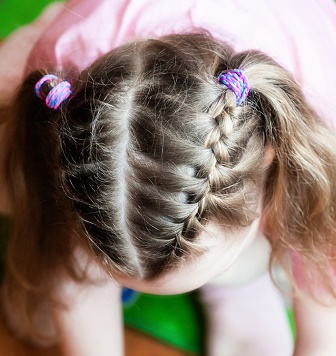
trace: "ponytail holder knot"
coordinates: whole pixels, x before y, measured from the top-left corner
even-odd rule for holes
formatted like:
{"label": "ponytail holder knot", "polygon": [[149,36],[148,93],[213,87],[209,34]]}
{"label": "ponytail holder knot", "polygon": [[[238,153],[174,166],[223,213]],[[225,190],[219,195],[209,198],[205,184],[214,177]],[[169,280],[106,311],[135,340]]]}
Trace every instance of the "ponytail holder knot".
{"label": "ponytail holder knot", "polygon": [[46,106],[52,109],[56,110],[62,102],[64,102],[71,94],[71,84],[67,81],[63,80],[58,77],[54,75],[49,74],[44,76],[37,82],[35,86],[35,90],[37,97],[43,100],[44,98],[41,92],[41,88],[43,84],[53,82],[59,82],[50,90],[48,94],[45,98],[45,102]]}
{"label": "ponytail holder knot", "polygon": [[236,98],[236,105],[239,105],[246,100],[247,97],[250,89],[249,84],[247,78],[244,73],[241,69],[233,69],[219,75],[218,80],[219,82],[223,84],[235,94]]}

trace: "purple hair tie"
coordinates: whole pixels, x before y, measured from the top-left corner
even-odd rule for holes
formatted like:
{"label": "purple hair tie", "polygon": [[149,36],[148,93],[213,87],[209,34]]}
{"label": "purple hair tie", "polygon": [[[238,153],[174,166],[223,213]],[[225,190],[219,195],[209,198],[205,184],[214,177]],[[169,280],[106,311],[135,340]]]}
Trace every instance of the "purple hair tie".
{"label": "purple hair tie", "polygon": [[56,110],[62,102],[66,100],[71,94],[71,84],[66,81],[61,79],[54,75],[49,74],[44,76],[36,83],[35,87],[35,91],[38,98],[43,99],[40,91],[43,84],[47,82],[56,81],[61,81],[51,89],[45,99],[46,106],[50,108]]}
{"label": "purple hair tie", "polygon": [[241,69],[233,69],[219,75],[218,80],[221,83],[225,85],[235,94],[236,98],[236,104],[239,105],[246,100],[247,97],[249,92],[249,84],[247,78]]}

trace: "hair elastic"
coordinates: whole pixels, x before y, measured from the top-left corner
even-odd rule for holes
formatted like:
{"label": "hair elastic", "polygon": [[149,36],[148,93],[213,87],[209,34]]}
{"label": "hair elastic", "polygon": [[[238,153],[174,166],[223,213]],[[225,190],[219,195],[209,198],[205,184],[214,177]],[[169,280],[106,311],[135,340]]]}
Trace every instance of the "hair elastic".
{"label": "hair elastic", "polygon": [[44,99],[40,91],[43,84],[47,82],[56,81],[60,82],[52,88],[49,92],[45,99],[46,106],[52,109],[56,110],[62,102],[64,102],[71,94],[71,84],[67,81],[63,80],[56,76],[51,74],[49,74],[44,76],[36,83],[35,87],[35,91],[38,98]]}
{"label": "hair elastic", "polygon": [[218,80],[221,83],[225,85],[235,94],[236,98],[236,104],[239,105],[246,100],[247,97],[250,89],[249,84],[247,78],[244,73],[241,69],[233,69],[219,75]]}

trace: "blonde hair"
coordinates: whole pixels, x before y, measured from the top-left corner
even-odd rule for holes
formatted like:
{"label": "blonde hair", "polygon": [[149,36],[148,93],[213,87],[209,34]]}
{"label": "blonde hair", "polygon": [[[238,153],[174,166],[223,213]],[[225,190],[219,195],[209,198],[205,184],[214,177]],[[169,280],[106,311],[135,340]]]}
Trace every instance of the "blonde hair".
{"label": "blonde hair", "polygon": [[[258,51],[235,53],[231,47],[214,39],[205,32],[169,36],[130,43],[109,52],[80,74],[78,79],[72,78],[73,94],[57,111],[49,110],[34,92],[34,85],[46,72],[38,71],[28,76],[19,90],[11,118],[6,168],[11,186],[15,210],[7,257],[7,285],[11,291],[21,291],[21,307],[30,318],[38,299],[52,300],[53,276],[61,267],[80,281],[72,256],[73,247],[78,242],[91,251],[106,269],[143,279],[153,279],[178,266],[180,260],[200,253],[195,235],[211,219],[218,221],[229,229],[249,225],[257,216],[257,200],[263,191],[264,229],[272,244],[272,256],[285,264],[288,251],[298,252],[304,262],[323,276],[323,283],[333,292],[330,279],[324,268],[334,266],[333,253],[335,246],[335,139],[306,101],[300,88],[288,72],[268,56]],[[241,68],[249,79],[250,93],[243,105],[237,106],[234,94],[216,80],[219,74],[232,68]],[[266,168],[262,161],[267,147],[272,147],[276,155],[271,165]],[[41,88],[47,93],[52,83]],[[57,74],[67,80],[67,73]]]}

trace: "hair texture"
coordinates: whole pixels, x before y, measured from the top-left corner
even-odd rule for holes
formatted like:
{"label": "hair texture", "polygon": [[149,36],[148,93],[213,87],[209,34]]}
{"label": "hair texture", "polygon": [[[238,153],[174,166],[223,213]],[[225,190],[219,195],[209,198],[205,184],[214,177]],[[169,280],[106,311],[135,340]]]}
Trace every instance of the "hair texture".
{"label": "hair texture", "polygon": [[[288,251],[297,253],[305,264],[323,277],[323,283],[334,293],[326,268],[336,267],[333,259],[335,247],[335,140],[306,101],[301,90],[290,74],[272,59],[257,50],[235,53],[231,47],[214,39],[206,33],[191,33],[133,42],[113,50],[99,59],[76,78],[65,73],[37,71],[27,77],[18,92],[11,117],[6,166],[15,208],[7,260],[7,278],[9,289],[19,291],[28,317],[39,299],[51,300],[55,281],[51,276],[61,268],[80,280],[72,256],[73,247],[79,242],[91,251],[107,270],[149,280],[176,268],[183,259],[188,259],[203,252],[198,246],[197,233],[210,220],[215,220],[229,229],[247,226],[256,218],[259,196],[263,195],[264,229],[272,244],[272,256],[285,264]],[[72,96],[55,111],[47,108],[34,92],[34,85],[46,73],[55,74],[72,82]],[[245,102],[237,107],[235,95],[217,80],[220,73],[236,68],[241,68],[249,79],[250,92]],[[275,151],[274,161],[266,168],[263,158],[268,147]],[[44,84],[41,90],[46,96],[54,82]]]}

